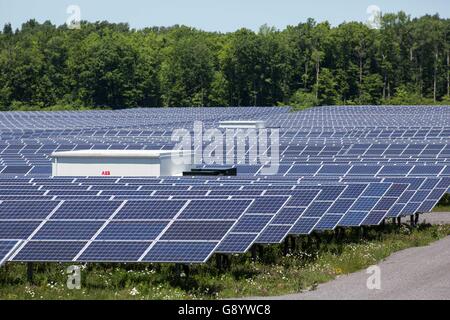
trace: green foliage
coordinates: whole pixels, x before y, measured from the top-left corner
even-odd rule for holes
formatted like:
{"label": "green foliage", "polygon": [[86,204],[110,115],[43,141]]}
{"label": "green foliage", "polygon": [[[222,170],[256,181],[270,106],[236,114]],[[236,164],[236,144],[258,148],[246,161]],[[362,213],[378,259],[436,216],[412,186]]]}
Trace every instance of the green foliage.
{"label": "green foliage", "polygon": [[321,71],[320,80],[318,86],[315,86],[315,90],[318,90],[318,101],[315,101],[316,104],[325,105],[334,105],[339,103],[338,85],[336,81],[334,76],[330,70],[324,67]]}
{"label": "green foliage", "polygon": [[319,105],[319,101],[316,97],[314,93],[305,92],[301,89],[296,91],[290,99],[289,101],[289,105],[292,106],[293,110],[300,110],[308,108],[317,106]]}
{"label": "green foliage", "polygon": [[80,30],[69,30],[66,25],[57,27],[48,21],[41,23],[31,19],[15,32],[8,23],[0,34],[0,110],[14,110],[32,107],[43,108],[61,105],[76,109],[81,106],[116,108],[178,106],[281,105],[292,104],[299,108],[318,105],[353,104],[450,104],[449,82],[450,40],[450,20],[428,15],[413,19],[404,13],[386,14],[381,18],[381,30],[371,29],[363,23],[349,22],[333,27],[327,22],[317,23],[312,19],[281,31],[263,24],[258,32],[242,29],[229,33],[204,32],[184,26],[165,28],[130,29],[128,25],[103,22],[90,23],[82,22]]}
{"label": "green foliage", "polygon": [[426,245],[450,234],[450,226],[421,225],[417,228],[387,224],[385,227],[370,227],[363,234],[359,228],[340,229],[340,233],[326,232],[296,238],[295,246],[284,257],[282,245],[264,246],[256,261],[252,261],[249,254],[230,256],[230,267],[220,270],[214,265],[214,258],[206,264],[190,266],[188,270],[177,273],[175,265],[123,264],[87,264],[81,266],[81,290],[69,290],[66,286],[67,279],[66,264],[46,263],[35,264],[33,285],[26,281],[26,264],[18,263],[8,263],[0,269],[0,299],[194,299],[209,299],[277,295],[297,292],[314,288],[320,283],[331,280],[337,276],[357,271],[374,264],[396,251],[415,246]]}
{"label": "green foliage", "polygon": [[402,85],[397,88],[395,95],[390,99],[386,100],[386,104],[397,105],[425,105],[434,103],[432,99],[428,98],[421,97],[419,93],[415,90],[404,85]]}
{"label": "green foliage", "polygon": [[450,193],[446,193],[443,197],[438,204],[438,206],[443,207],[450,207]]}

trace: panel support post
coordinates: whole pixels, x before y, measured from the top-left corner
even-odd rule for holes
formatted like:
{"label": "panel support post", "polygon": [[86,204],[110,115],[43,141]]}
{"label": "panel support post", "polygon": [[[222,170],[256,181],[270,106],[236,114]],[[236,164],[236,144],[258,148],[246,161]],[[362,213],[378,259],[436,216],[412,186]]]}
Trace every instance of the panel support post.
{"label": "panel support post", "polygon": [[287,236],[284,241],[283,253],[286,257],[289,252],[289,236]]}
{"label": "panel support post", "polygon": [[222,263],[221,254],[216,254],[216,267],[220,272],[222,269]]}
{"label": "panel support post", "polygon": [[229,259],[228,255],[222,254],[216,254],[216,267],[220,272],[228,269],[229,267]]}
{"label": "panel support post", "polygon": [[28,262],[27,265],[27,280],[29,284],[33,284],[33,274],[34,276],[33,272],[34,266],[33,262]]}
{"label": "panel support post", "polygon": [[291,241],[291,251],[294,252],[296,251],[296,240],[295,236],[291,235],[290,237]]}
{"label": "panel support post", "polygon": [[258,245],[254,244],[251,248],[251,254],[253,263],[254,262],[256,262],[257,258],[257,250],[256,246]]}
{"label": "panel support post", "polygon": [[181,264],[177,263],[175,265],[175,270],[176,276],[179,280],[181,277]]}
{"label": "panel support post", "polygon": [[183,271],[184,273],[186,278],[189,278],[190,273],[190,269],[189,265],[185,264],[182,265]]}
{"label": "panel support post", "polygon": [[398,217],[397,220],[397,224],[400,228],[401,224],[401,217]]}
{"label": "panel support post", "polygon": [[224,266],[225,269],[228,270],[229,270],[231,262],[230,261],[229,255],[225,254],[223,256],[222,254],[222,259]]}
{"label": "panel support post", "polygon": [[418,226],[419,225],[419,221],[420,213],[416,213],[415,216],[415,225]]}
{"label": "panel support post", "polygon": [[415,225],[415,216],[414,215],[410,215],[410,223],[411,227],[414,227]]}
{"label": "panel support post", "polygon": [[258,245],[258,251],[260,259],[262,259],[264,255],[264,249],[263,245],[259,244]]}

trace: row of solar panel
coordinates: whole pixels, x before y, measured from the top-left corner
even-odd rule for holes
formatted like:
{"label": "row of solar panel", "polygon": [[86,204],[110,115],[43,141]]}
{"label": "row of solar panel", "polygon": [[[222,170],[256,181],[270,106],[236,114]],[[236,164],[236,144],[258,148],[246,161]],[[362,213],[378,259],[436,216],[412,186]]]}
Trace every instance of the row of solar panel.
{"label": "row of solar panel", "polygon": [[[306,186],[289,197],[279,196],[280,190],[267,190],[265,196],[250,200],[237,199],[229,200],[216,200],[206,203],[202,200],[176,201],[178,200],[122,202],[116,201],[67,202],[41,201],[26,202],[22,201],[4,202],[0,205],[0,216],[2,220],[1,238],[13,239],[16,235],[12,234],[15,225],[24,233],[24,217],[18,213],[26,211],[26,220],[47,218],[44,224],[37,220],[27,232],[33,231],[37,224],[44,231],[34,232],[34,237],[27,240],[16,260],[31,259],[37,250],[40,257],[44,257],[42,250],[50,240],[66,243],[68,237],[76,237],[70,241],[88,240],[100,226],[104,228],[99,232],[95,232],[98,237],[104,231],[105,222],[128,220],[158,220],[159,228],[166,227],[159,219],[174,219],[173,215],[183,206],[187,206],[179,214],[180,223],[165,231],[172,230],[167,238],[159,237],[160,241],[213,241],[209,238],[218,234],[218,230],[223,230],[223,243],[219,239],[217,252],[230,252],[233,243],[242,250],[246,243],[250,245],[255,242],[269,243],[281,241],[289,232],[295,234],[309,234],[317,225],[317,230],[332,229],[340,222],[344,225],[379,224],[385,217],[396,216],[392,213],[398,212],[398,208],[410,208],[416,202],[413,212],[421,206],[427,204],[431,209],[448,187],[448,182],[430,180],[424,184],[435,188],[429,190],[427,199],[424,190],[413,192],[413,197],[409,197],[410,203],[404,201],[404,195],[410,184],[388,183],[356,184],[344,186],[334,186],[330,188]],[[244,214],[233,230],[231,224],[226,224],[230,228],[221,229],[225,224],[205,224],[208,219],[216,220],[238,218],[239,214]],[[113,227],[110,236],[115,237],[125,234],[130,237],[128,232]],[[440,190],[440,196],[435,192],[433,204],[429,194],[441,187],[446,183],[446,188]],[[239,202],[243,202],[237,211],[233,211],[233,207],[226,204]],[[182,220],[199,219],[196,224],[183,224]],[[177,261],[182,258],[178,256],[173,260],[159,260],[155,258],[154,262],[164,262]],[[79,230],[86,230],[88,239],[83,239],[83,233]],[[61,257],[54,257],[55,251],[47,253],[59,261]],[[172,206],[168,203],[177,203],[175,209],[167,211]],[[242,211],[243,206],[247,206],[253,201],[249,208]],[[170,244],[166,244],[166,248],[171,251]],[[287,222],[296,220],[294,224],[287,224]],[[164,216],[164,212],[170,212],[169,216]],[[31,250],[31,257],[27,254],[27,250]],[[80,222],[87,224],[84,229]],[[84,221],[92,218],[95,221]],[[119,254],[112,249],[114,255]],[[4,223],[9,219],[11,223]],[[132,227],[129,232],[134,232]],[[243,241],[242,236],[248,241]],[[131,236],[131,240],[137,240]]]}
{"label": "row of solar panel", "polygon": [[[407,138],[447,138],[450,134],[450,129],[443,127],[410,127],[406,128],[398,127],[385,128],[369,126],[365,127],[350,127],[346,128],[338,127],[323,127],[318,127],[291,129],[281,128],[280,137],[304,138],[307,137],[340,138]],[[29,130],[14,132],[1,131],[0,137],[4,140],[10,140],[47,138],[84,137],[156,137],[170,137],[172,134],[172,130],[157,130],[145,129],[143,130],[129,129],[92,130],[90,127],[85,129],[69,130]],[[190,126],[185,129],[190,129]]]}
{"label": "row of solar panel", "polygon": [[[21,210],[8,209],[26,201],[21,201],[24,197],[44,199],[52,196],[52,201],[28,201],[29,202],[57,204],[47,216],[37,219],[3,219],[5,240],[0,242],[9,260],[21,261],[40,260],[63,261],[146,261],[203,262],[214,252],[244,252],[254,243],[272,243],[280,241],[288,234],[306,234],[314,230],[331,229],[339,225],[377,224],[384,218],[430,210],[450,185],[448,178],[425,178],[435,176],[437,168],[412,169],[407,172],[423,178],[403,178],[406,173],[399,173],[396,178],[379,178],[367,168],[342,168],[321,166],[316,170],[282,164],[281,177],[237,177],[206,180],[201,178],[127,179],[96,179],[92,178],[50,179],[30,178],[28,182],[33,188],[22,190],[24,179],[0,179],[3,190],[3,199],[16,199],[0,202],[0,212],[4,208],[4,217]],[[446,147],[437,152],[437,147],[385,149],[381,154],[383,141],[439,141],[442,145],[447,144],[445,133],[449,124],[447,113],[450,108],[394,108],[375,107],[345,108],[324,108],[312,109],[300,114],[287,114],[285,110],[253,108],[210,112],[189,110],[169,112],[162,110],[149,111],[143,110],[98,113],[96,117],[89,113],[78,114],[18,113],[0,114],[0,127],[80,128],[79,132],[68,130],[66,136],[59,130],[40,131],[37,137],[28,140],[30,145],[39,141],[51,144],[64,144],[82,149],[97,143],[94,148],[102,148],[100,144],[118,142],[117,148],[141,148],[147,140],[147,147],[172,148],[168,141],[171,131],[162,128],[192,127],[192,120],[209,119],[212,126],[219,120],[229,117],[268,118],[270,126],[299,128],[315,124],[322,128],[307,130],[282,130],[282,160],[297,163],[313,161],[316,152],[333,162],[342,155],[355,157],[354,161],[370,162],[369,157],[387,154],[383,159],[398,159],[401,154],[436,163],[433,159],[442,159]],[[229,219],[182,219],[178,217],[147,221],[143,219],[119,219],[129,203],[161,202],[161,208],[167,208],[174,200],[183,203],[185,207],[179,210],[180,217],[191,203],[197,205],[192,214],[197,216],[204,207],[207,212],[234,212],[225,206],[217,209],[211,203],[232,203],[251,201],[252,210],[237,210],[240,215],[231,228]],[[357,124],[408,126],[412,123],[419,126],[443,125],[442,127],[400,132],[394,128],[391,133],[378,129],[360,129],[349,131],[337,126]],[[9,166],[17,160],[19,142],[5,143],[1,161]],[[332,148],[303,145],[315,139],[327,144],[331,141],[347,141],[352,142],[337,153]],[[51,150],[35,155],[31,147],[24,151],[24,160],[36,165]],[[35,135],[32,131],[25,133],[9,129],[7,134],[1,136],[2,140]],[[90,219],[99,212],[98,206],[117,204],[98,219]],[[114,128],[108,136],[94,136],[96,127]],[[13,230],[31,234],[25,239],[9,239]],[[164,209],[147,210],[140,208],[135,211],[147,218],[149,213],[164,213]],[[376,142],[377,146],[354,145],[358,141]],[[79,210],[70,207],[72,202],[87,203]],[[139,130],[151,132],[151,138],[138,136]],[[39,223],[38,227],[22,231],[28,223]],[[109,201],[97,201],[102,197],[110,197]],[[143,196],[147,200],[132,200]],[[58,201],[63,199],[73,199],[78,201]],[[255,168],[247,167],[251,174]],[[336,128],[325,129],[328,125]]]}

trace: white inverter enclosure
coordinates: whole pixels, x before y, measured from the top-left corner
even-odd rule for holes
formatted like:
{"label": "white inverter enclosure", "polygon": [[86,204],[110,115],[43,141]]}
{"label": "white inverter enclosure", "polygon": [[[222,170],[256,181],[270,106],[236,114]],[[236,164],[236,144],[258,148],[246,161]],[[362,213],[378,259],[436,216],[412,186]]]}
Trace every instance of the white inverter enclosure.
{"label": "white inverter enclosure", "polygon": [[221,128],[242,129],[262,129],[266,127],[266,125],[265,121],[257,120],[256,121],[250,120],[235,120],[233,121],[220,121],[219,123],[219,127]]}
{"label": "white inverter enclosure", "polygon": [[[181,151],[143,150],[79,150],[71,151],[55,152],[51,154],[52,159],[52,176],[112,176],[129,177],[162,176],[182,176],[183,172],[191,169],[191,164],[177,163],[182,161],[181,156],[183,155]],[[180,157],[177,161],[173,161],[172,154]]]}

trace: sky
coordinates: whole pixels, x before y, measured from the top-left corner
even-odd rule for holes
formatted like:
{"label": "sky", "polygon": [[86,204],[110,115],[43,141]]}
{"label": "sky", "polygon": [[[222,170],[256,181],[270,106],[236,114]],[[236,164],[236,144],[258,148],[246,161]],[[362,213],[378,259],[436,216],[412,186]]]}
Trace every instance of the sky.
{"label": "sky", "polygon": [[68,7],[75,4],[80,10],[81,20],[95,21],[104,20],[111,22],[127,22],[133,28],[141,28],[153,26],[170,26],[176,24],[182,24],[208,31],[230,32],[245,27],[256,31],[264,23],[282,30],[288,25],[296,25],[310,17],[320,22],[327,20],[334,26],[346,21],[366,21],[371,17],[367,10],[369,6],[374,5],[380,8],[382,12],[396,12],[403,10],[414,17],[429,14],[439,13],[441,17],[450,18],[450,0],[308,0],[172,0],[26,0],[0,0],[0,27],[7,23],[11,23],[14,29],[20,27],[22,23],[32,18],[41,22],[48,20],[57,25],[65,23],[74,11],[67,13]]}

